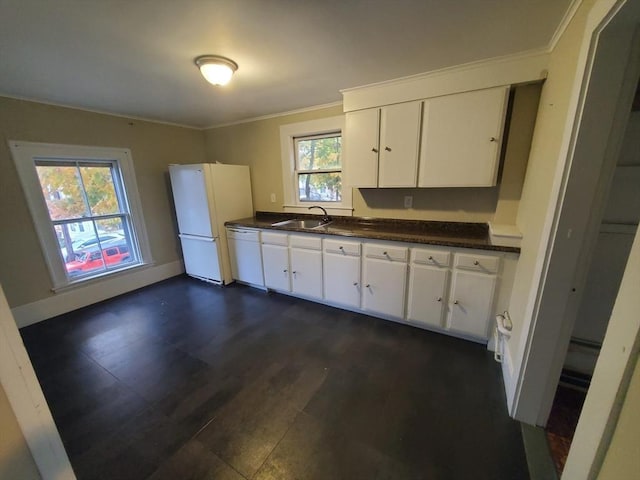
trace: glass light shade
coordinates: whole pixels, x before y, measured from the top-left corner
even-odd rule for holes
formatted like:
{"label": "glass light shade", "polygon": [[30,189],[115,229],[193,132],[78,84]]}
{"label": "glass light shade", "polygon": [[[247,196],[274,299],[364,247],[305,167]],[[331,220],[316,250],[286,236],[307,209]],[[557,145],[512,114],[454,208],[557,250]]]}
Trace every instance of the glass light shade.
{"label": "glass light shade", "polygon": [[230,80],[237,67],[236,63],[223,57],[213,56],[204,56],[202,57],[198,57],[195,61],[205,79],[210,83],[214,85],[226,85]]}

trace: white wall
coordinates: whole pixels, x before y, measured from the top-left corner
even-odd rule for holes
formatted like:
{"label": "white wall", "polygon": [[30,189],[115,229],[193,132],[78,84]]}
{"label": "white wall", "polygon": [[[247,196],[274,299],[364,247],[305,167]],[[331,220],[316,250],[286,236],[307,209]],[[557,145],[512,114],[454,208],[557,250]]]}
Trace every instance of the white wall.
{"label": "white wall", "polygon": [[509,309],[513,323],[512,335],[505,348],[505,361],[503,370],[508,398],[513,398],[520,362],[528,335],[538,285],[542,272],[541,259],[545,257],[547,239],[550,233],[547,216],[549,211],[555,204],[559,181],[558,168],[563,159],[565,137],[568,133],[567,126],[573,114],[571,101],[575,87],[575,79],[579,66],[579,53],[584,40],[584,29],[589,12],[595,0],[585,0],[573,18],[551,54],[547,80],[543,86],[524,185],[517,216],[516,223],[523,235],[519,260]]}
{"label": "white wall", "polygon": [[17,420],[5,393],[4,388],[0,385],[0,423],[2,431],[0,435],[0,478],[5,479],[38,480],[41,478]]}
{"label": "white wall", "polygon": [[[639,472],[640,469],[628,470],[640,459],[640,433],[636,400],[638,395],[637,379],[631,383],[637,365],[640,348],[640,267],[640,235],[636,234],[632,249],[612,315],[601,353],[581,415],[562,478],[566,480],[584,480],[596,478],[609,449],[614,448],[601,478],[635,478],[623,475],[611,476],[615,470]],[[625,407],[627,411],[624,416],[620,416]],[[632,442],[625,446],[624,439]]]}

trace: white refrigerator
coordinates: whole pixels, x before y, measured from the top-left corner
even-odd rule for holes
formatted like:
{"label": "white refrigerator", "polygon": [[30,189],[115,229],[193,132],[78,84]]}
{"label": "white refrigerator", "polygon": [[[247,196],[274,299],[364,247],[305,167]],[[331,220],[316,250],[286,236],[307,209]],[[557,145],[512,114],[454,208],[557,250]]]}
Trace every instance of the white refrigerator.
{"label": "white refrigerator", "polygon": [[194,277],[218,284],[229,284],[232,280],[232,276],[224,223],[226,221],[253,216],[253,211],[249,167],[223,164],[191,164],[189,165],[169,165],[169,171],[186,273]]}

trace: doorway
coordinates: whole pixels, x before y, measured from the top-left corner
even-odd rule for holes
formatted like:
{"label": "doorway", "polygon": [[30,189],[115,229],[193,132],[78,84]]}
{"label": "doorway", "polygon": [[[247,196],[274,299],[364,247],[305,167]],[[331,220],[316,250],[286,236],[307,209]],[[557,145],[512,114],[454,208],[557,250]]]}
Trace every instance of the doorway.
{"label": "doorway", "polygon": [[601,221],[598,228],[596,242],[568,348],[546,428],[547,437],[557,470],[561,475],[601,348],[640,219],[640,83],[638,83],[622,142]]}
{"label": "doorway", "polygon": [[[515,398],[512,407],[513,416],[528,423],[546,425],[582,300],[587,294],[589,269],[596,254],[603,219],[607,219],[607,200],[616,176],[617,164],[629,118],[630,109],[640,74],[640,38],[637,33],[640,22],[640,2],[599,0],[590,9],[581,52],[584,69],[576,78],[574,93],[576,97],[575,118],[565,127],[568,149],[557,200],[548,214],[552,227],[548,240],[542,242],[541,247],[545,252],[529,333],[518,373]],[[629,369],[636,352],[635,339],[639,338],[640,322],[624,317],[624,322],[616,321],[608,328],[596,371],[594,387],[590,389],[574,442],[579,448],[572,447],[567,466],[574,478],[590,478],[602,460],[602,449],[606,448],[619,411],[616,402],[625,394],[629,379]],[[637,232],[637,226],[629,225],[630,230]],[[590,428],[580,428],[585,423],[590,423]],[[601,412],[591,407],[597,403]],[[586,410],[590,418],[584,422]]]}

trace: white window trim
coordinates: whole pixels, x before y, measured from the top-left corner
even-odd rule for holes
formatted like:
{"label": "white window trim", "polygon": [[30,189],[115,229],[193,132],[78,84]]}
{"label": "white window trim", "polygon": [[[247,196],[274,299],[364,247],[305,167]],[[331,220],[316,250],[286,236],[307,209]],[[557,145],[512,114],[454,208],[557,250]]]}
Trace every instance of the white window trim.
{"label": "white window trim", "polygon": [[27,142],[10,140],[9,144],[19,177],[50,274],[54,291],[64,290],[116,274],[121,270],[100,275],[92,276],[85,279],[71,280],[67,278],[65,266],[59,252],[57,239],[41,189],[35,166],[35,158],[40,157],[79,160],[100,160],[117,161],[121,172],[130,212],[130,216],[138,243],[140,258],[140,263],[122,270],[139,268],[153,263],[146,230],[143,219],[142,209],[130,150],[119,148],[97,147]]}
{"label": "white window trim", "polygon": [[[285,212],[298,213],[308,213],[308,206],[317,205],[324,207],[331,215],[351,216],[353,212],[352,203],[352,188],[345,186],[343,181],[342,202],[299,202],[295,192],[296,183],[295,166],[295,157],[294,138],[341,131],[344,152],[344,115],[313,120],[283,125],[280,128],[280,136],[282,168],[284,203],[283,207]],[[343,154],[342,159],[342,169],[343,175],[345,168],[345,158]]]}

